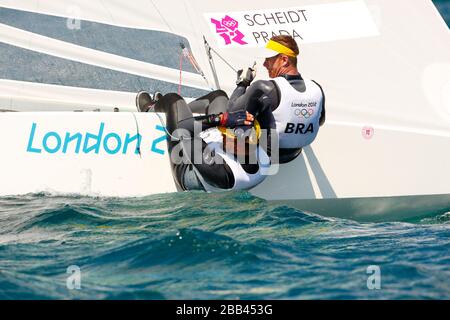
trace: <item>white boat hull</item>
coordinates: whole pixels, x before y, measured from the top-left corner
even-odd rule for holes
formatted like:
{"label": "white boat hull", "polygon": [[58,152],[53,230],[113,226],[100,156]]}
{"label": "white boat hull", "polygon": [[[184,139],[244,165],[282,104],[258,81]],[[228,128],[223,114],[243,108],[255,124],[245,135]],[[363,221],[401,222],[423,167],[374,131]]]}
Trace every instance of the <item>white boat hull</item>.
{"label": "white boat hull", "polygon": [[[295,160],[278,168],[278,172],[250,191],[256,196],[322,214],[364,220],[412,219],[432,213],[450,210],[450,169],[448,162],[450,155],[450,135],[445,132],[425,132],[408,128],[373,128],[373,136],[369,139],[362,134],[362,128],[358,123],[346,124],[329,122],[321,130],[316,141]],[[177,191],[173,180],[161,118],[155,113],[92,113],[63,112],[15,113],[0,113],[0,145],[2,153],[0,196],[45,192],[60,194],[78,194],[91,196],[122,197],[143,196]],[[136,152],[138,132],[141,136],[140,153]]]}

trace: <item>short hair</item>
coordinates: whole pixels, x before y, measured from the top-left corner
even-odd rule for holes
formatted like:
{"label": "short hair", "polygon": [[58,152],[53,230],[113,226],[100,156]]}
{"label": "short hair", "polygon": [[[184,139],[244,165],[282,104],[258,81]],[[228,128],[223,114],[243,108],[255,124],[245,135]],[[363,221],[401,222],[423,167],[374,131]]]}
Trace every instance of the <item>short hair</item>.
{"label": "short hair", "polygon": [[[277,36],[273,36],[270,40],[272,40],[281,44],[287,47],[293,51],[297,56],[299,53],[299,49],[297,44],[295,40],[291,36],[287,35],[275,35]],[[289,58],[290,63],[296,66],[297,66],[297,57],[292,57],[288,56]]]}

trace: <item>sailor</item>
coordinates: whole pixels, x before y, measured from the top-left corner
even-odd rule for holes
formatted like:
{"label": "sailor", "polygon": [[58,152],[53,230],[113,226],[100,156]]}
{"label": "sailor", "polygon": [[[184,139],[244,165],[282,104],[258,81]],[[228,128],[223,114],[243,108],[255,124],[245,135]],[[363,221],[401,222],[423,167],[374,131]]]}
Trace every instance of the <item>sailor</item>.
{"label": "sailor", "polygon": [[[168,146],[173,174],[178,190],[229,191],[247,190],[257,185],[263,181],[270,166],[270,160],[265,151],[258,144],[260,133],[260,127],[251,114],[242,110],[227,112],[228,98],[223,91],[215,91],[192,102],[188,105],[182,97],[174,93],[163,95],[158,93],[154,95],[154,99],[147,93],[143,91],[138,93],[136,101],[139,109],[144,110],[153,110],[157,112],[165,112],[166,118],[166,128],[169,136]],[[194,117],[191,107],[204,116]]]}
{"label": "sailor", "polygon": [[[229,109],[233,111],[240,110],[245,110],[254,115],[264,130],[274,129],[279,139],[279,163],[285,163],[291,161],[299,155],[304,147],[312,143],[316,137],[320,127],[325,123],[325,95],[320,85],[313,80],[304,79],[299,72],[297,66],[297,58],[299,51],[296,41],[290,36],[286,35],[273,36],[265,47],[264,66],[268,71],[271,80],[261,80],[251,83],[255,75],[254,69],[250,68],[245,72],[238,71],[237,87],[231,95]],[[267,149],[270,156],[270,148]]]}

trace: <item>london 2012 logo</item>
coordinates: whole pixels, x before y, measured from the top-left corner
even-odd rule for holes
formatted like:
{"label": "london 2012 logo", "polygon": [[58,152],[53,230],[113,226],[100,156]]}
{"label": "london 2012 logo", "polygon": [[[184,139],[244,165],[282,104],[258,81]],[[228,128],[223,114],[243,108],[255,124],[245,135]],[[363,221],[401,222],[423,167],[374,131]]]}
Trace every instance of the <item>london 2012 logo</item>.
{"label": "london 2012 logo", "polygon": [[309,119],[313,114],[314,116],[314,110],[310,108],[308,109],[296,109],[295,111],[295,115],[301,118]]}
{"label": "london 2012 logo", "polygon": [[225,17],[221,19],[221,21],[211,18],[211,22],[215,25],[216,29],[216,33],[217,33],[225,40],[225,44],[228,45],[232,43],[232,41],[237,43],[241,45],[245,45],[248,43],[242,39],[246,36],[238,30],[239,22],[226,14]]}

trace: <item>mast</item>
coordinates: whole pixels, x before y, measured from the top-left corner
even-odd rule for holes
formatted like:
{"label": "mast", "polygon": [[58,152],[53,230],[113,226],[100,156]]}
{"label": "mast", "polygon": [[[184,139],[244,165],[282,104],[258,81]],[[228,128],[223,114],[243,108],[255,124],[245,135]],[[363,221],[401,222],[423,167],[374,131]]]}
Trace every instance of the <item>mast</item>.
{"label": "mast", "polygon": [[214,78],[215,86],[216,84],[216,89],[220,89],[220,86],[218,78],[217,73],[214,62],[211,52],[211,48],[205,37],[206,36],[203,36],[205,49],[211,69]]}

